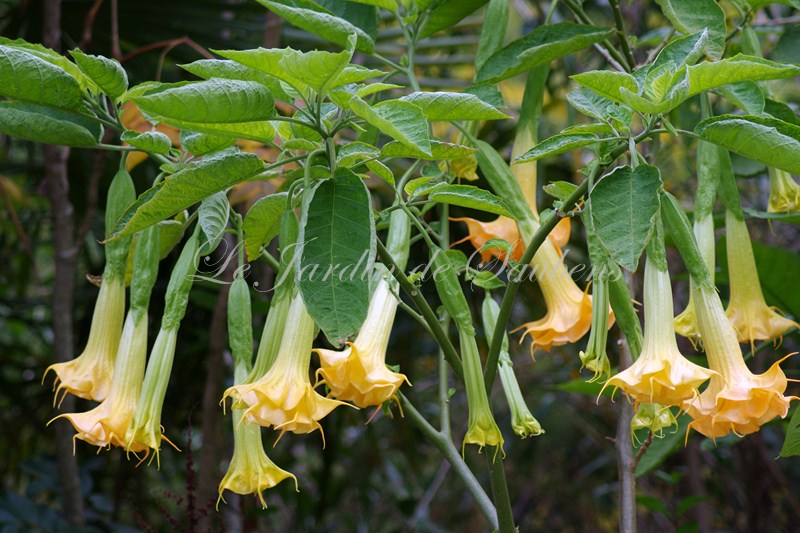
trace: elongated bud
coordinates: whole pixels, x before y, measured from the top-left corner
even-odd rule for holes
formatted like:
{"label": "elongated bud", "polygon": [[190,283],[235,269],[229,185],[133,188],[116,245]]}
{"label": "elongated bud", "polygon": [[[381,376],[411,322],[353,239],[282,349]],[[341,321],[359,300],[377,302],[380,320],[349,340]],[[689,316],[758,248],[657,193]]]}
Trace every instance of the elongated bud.
{"label": "elongated bud", "polygon": [[772,167],[769,168],[770,186],[770,192],[767,212],[778,213],[792,213],[800,211],[800,185],[793,179],[789,173],[783,170]]}
{"label": "elongated bud", "polygon": [[[508,335],[504,333],[498,360],[498,372],[500,376],[502,386],[511,414],[512,428],[516,434],[522,438],[537,436],[545,432],[531,412],[526,403],[515,374],[508,349],[509,345]],[[491,344],[494,331],[499,313],[499,307],[488,291],[482,305],[483,323],[487,338],[487,342]]]}
{"label": "elongated bud", "polygon": [[240,271],[231,285],[228,296],[228,333],[231,352],[235,362],[241,361],[245,363],[248,369],[251,365],[253,345],[251,302],[249,288]]}
{"label": "elongated bud", "polygon": [[459,329],[460,346],[464,371],[464,376],[469,412],[467,433],[464,438],[462,448],[468,444],[478,445],[481,450],[484,446],[495,446],[499,452],[502,448],[504,440],[493,416],[486,391],[481,364],[480,357],[474,335],[473,330],[466,331]]}

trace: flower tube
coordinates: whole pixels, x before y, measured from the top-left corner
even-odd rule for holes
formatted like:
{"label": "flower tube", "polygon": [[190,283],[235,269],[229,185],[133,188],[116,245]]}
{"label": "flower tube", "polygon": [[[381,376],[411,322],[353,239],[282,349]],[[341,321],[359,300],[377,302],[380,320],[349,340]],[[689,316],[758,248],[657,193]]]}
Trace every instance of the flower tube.
{"label": "flower tube", "polygon": [[735,330],[725,314],[720,300],[713,287],[699,286],[695,286],[695,306],[698,322],[710,368],[718,373],[711,377],[708,387],[696,398],[684,402],[683,408],[693,419],[689,427],[712,439],[724,436],[732,432],[739,436],[757,432],[762,425],[777,417],[784,418],[788,412],[790,401],[798,398],[784,395],[788,380],[779,365],[782,360],[775,362],[765,373],[758,375],[753,375],[745,364]]}
{"label": "flower tube", "polygon": [[781,338],[784,333],[793,328],[798,327],[797,323],[778,314],[775,309],[767,306],[761,288],[748,230],[744,219],[737,216],[729,209],[726,214],[727,249],[730,285],[730,299],[726,314],[736,330],[738,339],[742,343]]}
{"label": "flower tube", "polygon": [[[54,387],[57,383],[56,398],[60,391],[95,401],[103,401],[110,391],[113,372],[125,314],[125,274],[130,237],[124,237],[108,243],[105,247],[106,263],[104,268],[100,290],[95,306],[87,345],[81,355],[71,361],[53,364],[46,369],[45,376],[52,370],[56,375]],[[105,219],[106,230],[110,232],[114,227],[120,215],[136,198],[134,185],[129,174],[121,169],[112,180],[109,190]]]}
{"label": "flower tube", "polygon": [[684,358],[678,350],[673,323],[673,304],[670,280],[665,261],[662,270],[648,254],[645,267],[644,292],[645,319],[643,348],[641,354],[632,365],[606,382],[604,388],[610,386],[623,389],[636,403],[657,403],[670,406],[680,406],[684,401],[697,397],[699,386],[716,373],[691,362]]}
{"label": "flower tube", "polygon": [[233,386],[224,393],[223,400],[230,395],[234,399],[233,408],[245,408],[244,417],[245,421],[281,430],[281,436],[287,431],[302,434],[322,429],[319,421],[340,405],[348,405],[343,402],[326,398],[315,392],[310,382],[309,369],[312,346],[315,335],[315,323],[306,310],[299,291],[292,299],[286,319],[286,325],[276,359],[265,375],[257,381]]}
{"label": "flower tube", "polygon": [[[159,259],[159,242],[158,227],[152,226],[146,230],[138,242],[131,284],[131,305],[124,324],[109,392],[102,404],[87,412],[61,415],[55,418],[65,417],[72,423],[77,432],[75,437],[98,447],[126,446],[125,436],[132,420],[142,385],[147,352],[148,324],[148,308],[150,296],[157,275]],[[128,449],[134,452],[148,451],[148,447],[134,441]]]}
{"label": "flower tube", "polygon": [[186,243],[171,274],[167,289],[165,309],[160,328],[150,354],[143,383],[131,424],[125,436],[127,450],[132,451],[141,445],[153,450],[159,467],[161,441],[165,440],[174,446],[163,434],[161,415],[165,396],[172,368],[180,323],[184,316],[197,264],[197,254],[199,246],[199,224],[192,235]]}

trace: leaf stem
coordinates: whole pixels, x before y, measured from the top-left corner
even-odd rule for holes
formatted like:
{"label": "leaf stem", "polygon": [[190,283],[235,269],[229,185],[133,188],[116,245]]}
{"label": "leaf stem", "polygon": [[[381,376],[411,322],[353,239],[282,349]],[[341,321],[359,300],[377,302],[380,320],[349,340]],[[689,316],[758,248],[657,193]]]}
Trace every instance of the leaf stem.
{"label": "leaf stem", "polygon": [[[628,65],[628,61],[613,45],[607,38],[600,42],[602,46],[615,61],[627,72],[631,72],[635,64],[632,66]],[[580,5],[574,0],[563,0],[564,4],[572,11],[578,21],[585,24],[594,25],[590,17],[586,14],[581,5]]]}
{"label": "leaf stem", "polygon": [[630,69],[634,70],[636,66],[636,62],[634,57],[624,30],[622,14],[619,5],[619,0],[609,0],[609,3],[612,9],[614,16],[617,34],[620,41],[625,58]]}

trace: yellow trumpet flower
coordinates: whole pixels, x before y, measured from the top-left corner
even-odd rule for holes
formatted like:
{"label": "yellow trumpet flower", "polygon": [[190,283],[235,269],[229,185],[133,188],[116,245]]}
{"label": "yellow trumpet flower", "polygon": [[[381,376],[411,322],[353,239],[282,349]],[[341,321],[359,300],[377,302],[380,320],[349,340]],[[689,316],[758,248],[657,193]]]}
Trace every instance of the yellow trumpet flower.
{"label": "yellow trumpet flower", "polygon": [[50,365],[45,372],[45,377],[51,370],[56,373],[55,386],[57,383],[56,398],[61,390],[79,397],[96,401],[103,401],[109,394],[116,357],[121,335],[125,311],[125,283],[124,276],[116,276],[104,276],[94,310],[88,342],[82,354],[71,361]]}
{"label": "yellow trumpet flower", "polygon": [[265,375],[255,382],[233,386],[224,393],[223,400],[229,396],[233,397],[233,408],[245,408],[244,421],[281,430],[281,436],[287,431],[302,434],[322,429],[318,422],[339,405],[348,405],[343,402],[323,397],[314,390],[310,382],[309,373],[310,359],[315,332],[314,320],[308,315],[300,293],[293,297],[286,320],[286,327],[276,359]]}
{"label": "yellow trumpet flower", "polygon": [[761,288],[750,239],[745,221],[736,217],[731,211],[726,211],[727,250],[730,285],[730,300],[726,313],[737,333],[739,342],[745,343],[776,338],[780,339],[785,332],[796,327],[800,327],[797,323],[777,313],[775,309],[767,306]]}
{"label": "yellow trumpet flower", "polygon": [[[693,226],[693,231],[699,248],[705,264],[710,274],[712,283],[714,281],[715,261],[715,247],[714,226],[713,217],[710,215],[699,220],[696,220]],[[682,336],[690,339],[694,344],[700,338],[694,306],[694,290],[690,285],[690,292],[689,301],[685,310],[674,319],[675,331]]]}
{"label": "yellow trumpet flower", "polygon": [[696,398],[684,402],[683,408],[693,419],[689,427],[712,439],[732,433],[740,436],[757,432],[762,425],[777,417],[784,418],[788,412],[790,401],[798,398],[784,395],[788,380],[779,366],[783,359],[777,361],[763,374],[755,375],[750,372],[744,361],[734,328],[726,316],[719,298],[713,287],[699,287],[695,286],[695,308],[702,337],[710,368],[718,373],[711,376],[708,387]]}
{"label": "yellow trumpet flower", "polygon": [[800,211],[800,185],[797,184],[788,172],[777,168],[769,167],[770,187],[770,193],[767,212],[781,213],[794,212]]}
{"label": "yellow trumpet flower", "polygon": [[385,402],[396,398],[396,394],[403,381],[409,382],[406,376],[388,369],[385,361],[386,351],[397,307],[399,302],[391,291],[389,282],[383,278],[378,283],[372,298],[366,319],[361,328],[355,342],[349,343],[347,348],[341,351],[322,349],[315,350],[319,356],[321,365],[318,373],[323,379],[316,384],[324,383],[331,389],[331,396],[340,400],[349,401],[362,408],[373,406],[379,407]]}
{"label": "yellow trumpet flower", "polygon": [[[253,493],[257,494],[263,508],[267,508],[262,492],[277,485],[282,481],[288,478],[294,479],[297,491],[297,480],[295,476],[277,466],[266,454],[263,447],[260,427],[250,424],[242,423],[245,410],[234,408],[232,418],[234,433],[234,452],[225,475],[219,484],[217,506],[220,500],[224,502],[223,494],[225,490],[244,495]],[[237,362],[235,369],[236,382],[241,383],[247,379],[247,364]]]}
{"label": "yellow trumpet flower", "polygon": [[[63,414],[53,419],[66,418],[71,422],[77,432],[75,437],[102,448],[111,446],[126,447],[125,437],[131,423],[142,385],[147,351],[147,314],[129,313],[124,325],[115,364],[113,377],[107,397],[101,404],[88,412]],[[149,447],[133,441],[127,449],[134,452],[147,451]]]}
{"label": "yellow trumpet flower", "polygon": [[631,366],[609,379],[603,387],[613,386],[621,389],[637,403],[647,404],[656,403],[669,406],[680,406],[685,401],[698,396],[698,387],[716,373],[693,363],[682,356],[678,349],[673,322],[673,302],[669,275],[667,271],[659,269],[655,262],[648,257],[645,265],[644,284],[644,296],[645,316],[643,349],[640,356]]}
{"label": "yellow trumpet flower", "polygon": [[[474,248],[480,251],[481,259],[481,264],[487,263],[493,256],[502,261],[507,261],[506,251],[498,247],[481,250],[484,245],[491,239],[501,239],[511,244],[511,260],[518,261],[522,258],[525,248],[521,238],[515,221],[507,217],[501,216],[492,221],[485,222],[467,217],[457,218],[450,218],[451,221],[463,222],[467,224],[468,236],[451,244],[456,245],[469,240]],[[570,218],[563,218],[549,235],[549,239],[555,246],[560,257],[561,253],[561,248],[567,244],[570,234]]]}

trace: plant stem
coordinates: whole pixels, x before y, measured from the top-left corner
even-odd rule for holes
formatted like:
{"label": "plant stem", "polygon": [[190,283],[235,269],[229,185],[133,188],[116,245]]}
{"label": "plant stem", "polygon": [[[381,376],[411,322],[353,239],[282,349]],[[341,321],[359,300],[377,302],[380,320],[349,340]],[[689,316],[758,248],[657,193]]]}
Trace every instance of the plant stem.
{"label": "plant stem", "polygon": [[498,515],[499,527],[499,533],[516,533],[516,527],[514,521],[510,498],[501,454],[504,453],[498,448],[486,451],[486,457],[489,469],[491,486],[494,499],[495,508]]}
{"label": "plant stem", "polygon": [[623,53],[631,70],[635,69],[636,65],[636,62],[628,42],[624,29],[622,14],[619,5],[619,0],[609,0],[614,16],[617,33],[619,39],[622,47]]}
{"label": "plant stem", "polygon": [[[616,431],[615,444],[617,454],[619,485],[619,500],[618,504],[620,521],[620,533],[636,533],[637,529],[636,504],[636,486],[635,463],[631,441],[631,424],[634,414],[633,406],[628,401],[620,401],[620,405]],[[620,333],[619,344],[620,348],[619,353],[620,357],[619,372],[623,371],[632,364],[632,356],[625,336]]]}
{"label": "plant stem", "polygon": [[436,430],[410,402],[402,392],[397,394],[405,414],[436,447],[450,464],[456,474],[464,483],[468,491],[474,498],[482,514],[495,530],[499,527],[497,514],[491,500],[466,464],[448,436]]}
{"label": "plant stem", "polygon": [[[605,48],[609,55],[629,72],[631,71],[633,67],[628,65],[628,61],[613,45],[608,39],[604,39],[601,43],[602,47]],[[573,13],[578,21],[585,24],[594,25],[590,18],[579,4],[574,0],[562,0]]]}
{"label": "plant stem", "polygon": [[[442,349],[440,347],[439,354],[439,384],[438,391],[440,411],[440,431],[452,441],[451,429],[449,394],[449,375],[447,363]],[[442,249],[446,250],[449,246],[450,235],[449,234],[449,204],[442,204],[440,207],[440,221],[439,244]],[[442,321],[445,331],[448,329],[450,322],[449,316],[445,316]]]}
{"label": "plant stem", "polygon": [[442,349],[445,358],[458,377],[463,380],[463,368],[458,353],[440,323],[436,315],[418,289],[408,278],[395,262],[391,255],[380,240],[377,240],[377,253],[382,263],[387,267],[403,289],[412,300],[428,324],[433,335]]}

